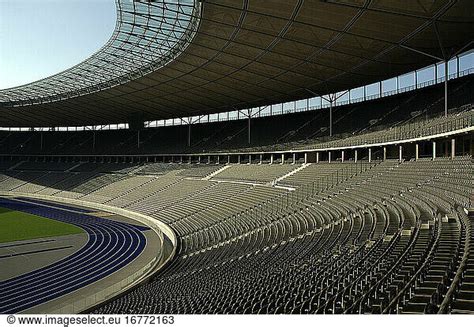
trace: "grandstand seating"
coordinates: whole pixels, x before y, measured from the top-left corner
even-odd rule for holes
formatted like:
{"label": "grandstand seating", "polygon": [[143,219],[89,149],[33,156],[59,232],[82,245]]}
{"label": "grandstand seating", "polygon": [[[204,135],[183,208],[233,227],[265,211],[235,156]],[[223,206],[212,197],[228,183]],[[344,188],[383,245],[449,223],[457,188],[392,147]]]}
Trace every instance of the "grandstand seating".
{"label": "grandstand seating", "polygon": [[251,182],[262,183],[274,181],[276,179],[289,173],[297,167],[286,164],[282,165],[234,165],[227,169],[217,174],[212,178],[219,180],[249,181]]}
{"label": "grandstand seating", "polygon": [[[463,209],[468,207],[473,188],[474,166],[471,157],[457,157],[453,160],[446,158],[424,159],[399,162],[398,160],[320,163],[307,165],[267,164],[233,164],[208,179],[203,178],[223,167],[218,165],[154,164],[147,170],[147,164],[109,164],[100,168],[83,164],[70,171],[45,171],[42,163],[32,162],[15,166],[4,164],[0,177],[0,190],[27,193],[50,194],[60,197],[70,197],[112,205],[147,214],[168,224],[177,234],[179,241],[177,258],[149,283],[95,310],[99,313],[389,313],[472,312],[472,220]],[[279,185],[295,187],[294,191],[275,187]],[[278,179],[277,185],[267,183]]]}
{"label": "grandstand seating", "polygon": [[[462,221],[467,221],[455,208],[461,204],[465,204],[472,189],[472,162],[470,158],[451,160],[440,159],[436,161],[423,160],[400,163],[396,161],[386,161],[370,167],[321,192],[289,197],[270,215],[254,211],[232,216],[232,221],[206,226],[206,234],[191,240],[184,235],[179,258],[151,283],[97,310],[97,312],[223,313],[329,313],[426,312],[437,311],[464,253]],[[456,171],[456,177],[468,181],[463,185],[459,185],[447,176],[451,171]],[[450,306],[462,309],[466,302],[452,298]],[[202,219],[195,219],[194,224],[201,223]],[[184,228],[168,222],[174,228]]]}
{"label": "grandstand seating", "polygon": [[181,170],[178,175],[190,177],[205,177],[211,174],[216,171],[222,167],[221,165],[211,164],[187,164],[183,165],[183,163],[179,164],[171,163],[148,163],[139,168],[138,173],[143,174],[155,175],[164,174],[170,171],[175,170]]}

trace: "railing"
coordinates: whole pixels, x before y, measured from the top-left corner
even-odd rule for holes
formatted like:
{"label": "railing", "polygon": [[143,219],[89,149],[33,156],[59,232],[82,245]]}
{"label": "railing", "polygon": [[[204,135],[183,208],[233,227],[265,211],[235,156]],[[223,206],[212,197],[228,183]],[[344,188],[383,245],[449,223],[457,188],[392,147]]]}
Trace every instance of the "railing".
{"label": "railing", "polygon": [[468,260],[469,254],[471,235],[471,227],[469,219],[465,215],[461,208],[458,208],[459,213],[460,217],[459,222],[461,225],[461,230],[464,229],[465,233],[464,243],[463,256],[457,270],[450,287],[447,292],[441,304],[440,305],[438,313],[440,314],[449,313],[451,304],[456,292],[457,292],[462,279],[465,268]]}
{"label": "railing", "polygon": [[[247,209],[241,212],[240,215],[250,215],[253,217],[259,217],[261,221],[265,221],[267,217],[271,217],[288,211],[291,207],[332,188],[360,174],[373,168],[383,161],[374,161],[371,162],[359,161],[359,163],[347,164],[351,168],[344,167],[314,181],[302,186],[300,186],[294,191],[285,193],[275,198],[270,199]],[[334,165],[338,165],[336,162]]]}
{"label": "railing", "polygon": [[437,249],[439,241],[441,234],[441,218],[439,214],[435,221],[435,228],[436,235],[432,235],[431,241],[429,245],[429,252],[426,257],[426,259],[422,262],[417,270],[406,284],[390,302],[388,306],[384,309],[382,313],[390,313],[395,306],[396,309],[396,313],[399,313],[399,309],[400,303],[404,304],[406,296],[411,297],[413,289],[416,288],[418,280],[425,270],[426,268],[431,262],[436,254]]}

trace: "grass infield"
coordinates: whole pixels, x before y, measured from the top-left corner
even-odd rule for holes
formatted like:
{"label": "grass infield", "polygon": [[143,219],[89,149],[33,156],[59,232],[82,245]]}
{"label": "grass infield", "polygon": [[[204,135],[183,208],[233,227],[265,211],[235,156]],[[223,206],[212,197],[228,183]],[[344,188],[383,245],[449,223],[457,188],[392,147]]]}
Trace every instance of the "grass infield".
{"label": "grass infield", "polygon": [[0,207],[0,243],[34,239],[47,237],[68,235],[81,233],[85,232],[80,228],[70,224],[50,219],[19,211],[14,211],[6,208]]}

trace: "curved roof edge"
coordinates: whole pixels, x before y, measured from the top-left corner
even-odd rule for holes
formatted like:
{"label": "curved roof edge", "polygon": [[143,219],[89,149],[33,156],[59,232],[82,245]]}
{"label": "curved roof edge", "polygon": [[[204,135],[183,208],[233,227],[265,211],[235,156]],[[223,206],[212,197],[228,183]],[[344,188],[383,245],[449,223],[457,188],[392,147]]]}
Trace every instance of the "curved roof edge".
{"label": "curved roof edge", "polygon": [[0,90],[0,103],[6,107],[24,106],[58,101],[93,93],[122,84],[144,76],[166,65],[182,53],[192,41],[199,26],[201,14],[201,5],[199,0],[156,0],[152,1],[138,0],[116,0],[117,18],[115,29],[107,43],[91,56],[82,62],[62,72],[31,83],[11,88]]}

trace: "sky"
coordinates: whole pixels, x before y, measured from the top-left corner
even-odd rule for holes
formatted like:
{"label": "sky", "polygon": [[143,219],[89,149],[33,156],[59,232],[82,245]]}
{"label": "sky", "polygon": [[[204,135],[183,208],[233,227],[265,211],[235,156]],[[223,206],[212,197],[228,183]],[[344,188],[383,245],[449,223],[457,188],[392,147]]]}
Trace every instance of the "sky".
{"label": "sky", "polygon": [[115,28],[116,15],[115,0],[0,0],[0,89],[18,86],[58,73],[79,63],[91,55],[107,42]]}

